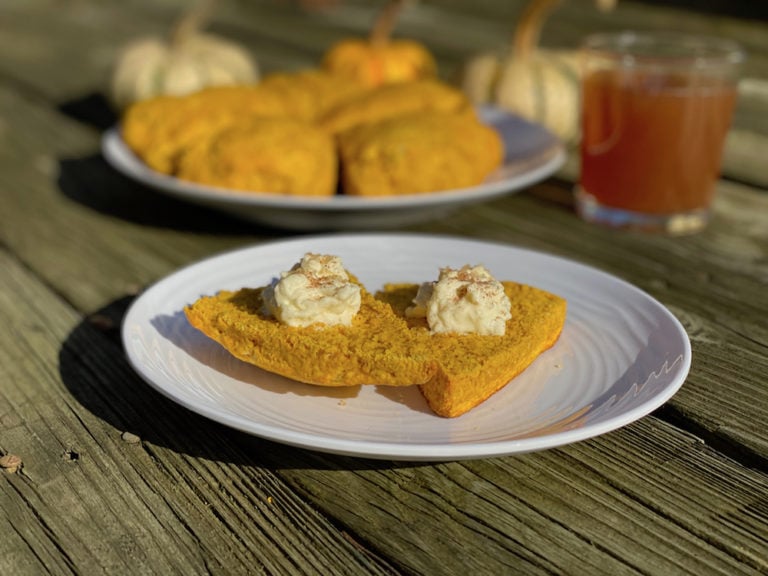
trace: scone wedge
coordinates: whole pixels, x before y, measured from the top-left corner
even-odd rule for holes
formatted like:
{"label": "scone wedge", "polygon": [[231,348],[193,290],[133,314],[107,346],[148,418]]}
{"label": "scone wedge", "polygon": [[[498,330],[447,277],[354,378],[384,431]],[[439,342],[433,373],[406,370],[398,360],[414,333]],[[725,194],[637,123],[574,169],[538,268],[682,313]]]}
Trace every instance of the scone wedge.
{"label": "scone wedge", "polygon": [[[413,337],[412,352],[416,355],[430,355],[434,360],[436,369],[429,380],[420,385],[421,392],[431,409],[440,416],[455,417],[465,413],[481,403],[508,384],[521,373],[542,353],[554,345],[561,333],[566,319],[567,304],[565,300],[553,294],[527,285],[511,282],[501,282],[511,303],[512,317],[507,322],[505,335],[491,336],[443,334],[430,334],[423,318],[408,319]],[[387,285],[376,297],[389,303],[396,315],[403,317],[418,289],[417,285]]]}
{"label": "scone wedge", "polygon": [[398,317],[386,303],[377,300],[363,288],[361,292],[361,307],[351,326],[320,326],[296,327],[284,325],[265,312],[262,296],[265,288],[246,288],[233,292],[223,291],[213,296],[203,297],[185,308],[185,314],[192,325],[220,344],[235,357],[268,371],[305,383],[329,387],[373,384],[405,386],[426,382],[435,371],[434,363],[430,356],[413,355],[409,343],[411,332],[404,318]]}

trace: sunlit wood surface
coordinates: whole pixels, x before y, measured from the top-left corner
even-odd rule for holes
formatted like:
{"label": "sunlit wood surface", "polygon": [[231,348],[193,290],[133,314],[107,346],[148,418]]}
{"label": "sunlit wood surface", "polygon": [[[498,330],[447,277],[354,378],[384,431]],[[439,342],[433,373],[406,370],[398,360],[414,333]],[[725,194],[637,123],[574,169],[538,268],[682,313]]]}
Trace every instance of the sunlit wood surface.
{"label": "sunlit wood surface", "polygon": [[[437,221],[400,229],[498,241],[556,254],[600,268],[642,288],[668,307],[684,324],[693,345],[693,368],[679,394],[652,415],[610,434],[555,450],[510,457],[419,465],[336,456],[287,447],[239,433],[189,412],[149,389],[127,364],[119,335],[120,321],[136,293],[181,266],[224,250],[292,236],[298,232],[263,228],[160,195],[115,173],[99,155],[100,134],[117,120],[104,95],[118,48],[139,35],[165,33],[185,3],[178,0],[7,0],[0,4],[0,327],[0,456],[18,456],[22,466],[0,470],[0,574],[660,574],[758,574],[768,572],[768,91],[768,22],[629,2],[601,14],[588,1],[564,1],[541,33],[543,46],[574,48],[583,34],[598,30],[661,28],[720,35],[741,41],[749,52],[737,115],[729,139],[712,224],[701,234],[675,238],[612,231],[582,223],[572,211],[572,190],[578,168],[573,155],[558,175],[521,193],[469,207]],[[210,28],[251,48],[265,71],[313,66],[333,40],[365,33],[379,4],[357,0],[324,7],[299,6],[286,0],[233,0],[222,2]],[[422,39],[438,56],[442,77],[453,81],[472,54],[506,48],[523,1],[423,1],[405,10],[397,34]]]}

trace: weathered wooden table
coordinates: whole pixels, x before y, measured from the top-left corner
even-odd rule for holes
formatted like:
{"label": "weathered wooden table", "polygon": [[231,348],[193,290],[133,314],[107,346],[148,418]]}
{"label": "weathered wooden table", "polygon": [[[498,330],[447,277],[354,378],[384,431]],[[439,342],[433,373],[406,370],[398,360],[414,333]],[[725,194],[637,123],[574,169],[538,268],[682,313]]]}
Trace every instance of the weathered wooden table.
{"label": "weathered wooden table", "polygon": [[[555,177],[526,191],[468,208],[438,221],[400,229],[498,241],[561,255],[616,274],[656,297],[684,323],[693,344],[693,367],[681,391],[649,417],[598,438],[543,452],[487,459],[418,465],[337,456],[288,447],[239,433],[187,411],[147,387],[126,362],[118,329],[127,306],[141,289],[183,265],[224,250],[297,234],[260,228],[150,191],[115,173],[99,155],[100,133],[116,120],[102,97],[118,46],[139,34],[165,31],[183,3],[176,0],[89,1],[5,0],[0,7],[0,369],[0,574],[359,574],[768,574],[768,132],[768,23],[626,2],[611,14],[597,14],[578,0],[564,3],[545,28],[543,44],[573,46],[586,31],[625,28],[665,28],[712,33],[739,39],[750,52],[740,106],[729,142],[713,222],[702,234],[676,238],[616,232],[584,224],[572,213],[571,196],[576,169],[573,159]],[[363,31],[373,17],[371,3],[355,1],[322,11],[304,10],[286,1],[224,2],[212,28],[250,46],[265,70],[312,66],[332,40]],[[404,14],[399,33],[423,39],[440,58],[441,72],[449,78],[468,54],[504,45],[522,2],[469,2],[422,2]]]}

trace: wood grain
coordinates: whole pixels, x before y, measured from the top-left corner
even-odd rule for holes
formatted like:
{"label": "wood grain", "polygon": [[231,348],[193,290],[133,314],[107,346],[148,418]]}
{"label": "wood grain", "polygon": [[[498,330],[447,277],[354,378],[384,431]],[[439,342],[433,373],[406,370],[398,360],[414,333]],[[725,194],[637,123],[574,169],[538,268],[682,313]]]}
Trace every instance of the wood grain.
{"label": "wood grain", "polygon": [[[83,320],[6,256],[0,294],[28,293],[29,299],[0,306],[3,324],[14,328],[0,345],[10,381],[36,382],[35,386],[3,395],[3,450],[19,454],[25,463],[21,473],[4,478],[7,500],[25,504],[5,510],[6,522],[23,529],[18,539],[3,540],[12,559],[31,547],[36,558],[52,558],[37,568],[55,573],[70,567],[74,573],[94,565],[106,572],[214,572],[314,573],[358,561],[368,573],[399,569],[412,573],[465,574],[467,569],[501,571],[519,569],[529,573],[591,572],[621,574],[659,570],[663,573],[757,574],[768,566],[765,549],[768,477],[723,457],[696,438],[651,418],[601,438],[559,450],[524,456],[432,465],[403,465],[320,455],[252,439],[208,422],[157,396],[138,380],[122,358],[115,328],[125,305],[119,304]],[[40,372],[49,355],[58,355],[60,374]],[[324,516],[354,535],[354,544],[328,524]],[[373,561],[378,556],[404,559],[395,567]],[[126,430],[140,440],[124,440]],[[66,558],[56,553],[58,548],[68,550]],[[738,538],[729,526],[738,525]],[[465,553],[452,555],[459,545]]]}
{"label": "wood grain", "polygon": [[274,473],[234,445],[220,429],[151,392],[127,366],[119,344],[103,334],[109,323],[84,320],[4,251],[0,253],[0,321],[6,328],[0,337],[2,381],[10,384],[0,388],[2,431],[0,450],[20,456],[24,465],[16,474],[4,473],[0,479],[2,510],[0,549],[0,573],[11,573],[26,565],[30,573],[151,573],[156,574],[255,573],[274,574],[363,572],[381,574],[393,572],[387,564],[377,560],[299,497]]}
{"label": "wood grain", "polygon": [[[748,84],[726,154],[726,178],[719,183],[713,222],[703,234],[681,238],[621,233],[584,224],[573,215],[572,188],[578,169],[573,155],[558,176],[527,191],[462,210],[441,220],[403,229],[498,241],[565,256],[617,275],[651,294],[678,316],[691,336],[694,356],[690,376],[679,393],[654,415],[599,438],[552,451],[496,459],[419,465],[325,455],[278,445],[216,425],[165,399],[144,384],[124,360],[119,324],[135,293],[180,266],[226,249],[288,236],[159,195],[116,174],[99,155],[100,131],[115,119],[100,96],[118,47],[136,34],[165,31],[182,1],[71,2],[63,12],[50,0],[5,3],[0,10],[5,32],[0,37],[0,326],[0,454],[18,454],[24,466],[16,472],[0,469],[0,574],[470,574],[768,574],[768,391],[764,385],[768,374],[768,203],[762,146],[767,134],[760,83]],[[375,11],[372,2],[350,0],[343,11],[304,12],[287,2],[227,3],[212,27],[252,46],[267,69],[295,68],[312,63],[332,39],[364,31]],[[505,45],[510,25],[524,2],[425,0],[405,14],[402,31],[428,40],[439,56],[443,73],[453,74],[470,52]],[[587,30],[633,24],[662,27],[681,12],[624,1],[616,14],[593,16],[575,1],[566,3],[548,25],[543,38],[548,44],[571,45]],[[751,49],[750,75],[767,77],[764,23],[689,14],[681,29],[736,36]]]}

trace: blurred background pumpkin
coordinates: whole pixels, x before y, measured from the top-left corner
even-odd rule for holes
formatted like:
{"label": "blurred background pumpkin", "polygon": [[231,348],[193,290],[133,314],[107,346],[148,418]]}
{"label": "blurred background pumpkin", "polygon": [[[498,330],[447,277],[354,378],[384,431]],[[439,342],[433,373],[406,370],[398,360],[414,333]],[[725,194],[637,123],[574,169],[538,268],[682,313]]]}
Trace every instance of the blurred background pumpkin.
{"label": "blurred background pumpkin", "polygon": [[251,83],[258,80],[258,67],[255,60],[248,51],[233,41],[202,31],[214,10],[217,0],[202,0],[180,18],[168,38],[152,37],[138,39],[129,43],[119,54],[112,75],[110,90],[111,102],[120,110],[137,101],[160,95],[183,95],[211,86]]}
{"label": "blurred background pumpkin", "polygon": [[[580,74],[577,50],[552,50],[539,48],[540,32],[546,20],[562,0],[534,0],[526,6],[515,28],[511,45],[498,53],[484,53],[472,57],[463,69],[461,87],[474,104],[493,104],[517,114],[527,119],[541,123],[567,143],[577,144],[580,134]],[[599,10],[611,10],[615,5],[615,0],[596,0],[595,4]]]}
{"label": "blurred background pumpkin", "polygon": [[426,47],[418,42],[405,39],[393,39],[392,35],[399,15],[405,5],[405,0],[390,0],[378,14],[368,38],[349,38],[341,40],[330,48],[323,57],[322,66],[326,71],[355,80],[368,87],[435,77],[437,73],[436,60]]}

